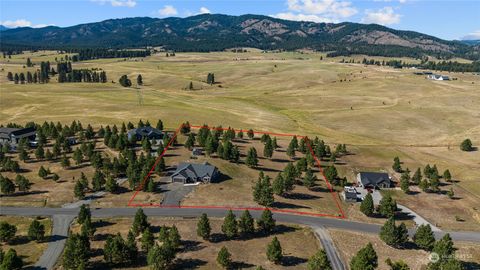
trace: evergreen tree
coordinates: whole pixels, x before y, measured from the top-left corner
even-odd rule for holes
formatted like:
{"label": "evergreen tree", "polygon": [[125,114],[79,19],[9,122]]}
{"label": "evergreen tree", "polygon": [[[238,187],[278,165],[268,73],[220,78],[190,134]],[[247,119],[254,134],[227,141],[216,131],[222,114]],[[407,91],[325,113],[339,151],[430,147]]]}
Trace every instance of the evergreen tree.
{"label": "evergreen tree", "polygon": [[399,173],[402,172],[401,163],[399,158],[397,157],[394,158],[394,162],[392,166],[392,167],[394,171]]}
{"label": "evergreen tree", "polygon": [[91,219],[91,212],[89,206],[86,204],[82,204],[80,208],[79,215],[78,213],[77,221],[79,224],[83,224],[87,219]]}
{"label": "evergreen tree", "polygon": [[102,190],[106,182],[104,174],[101,171],[97,170],[96,170],[92,179],[92,188],[94,191],[98,191]]}
{"label": "evergreen tree", "polygon": [[330,262],[325,251],[326,250],[320,249],[314,255],[309,258],[307,265],[307,269],[310,270],[332,270],[332,267]]}
{"label": "evergreen tree", "polygon": [[137,77],[137,85],[143,85],[143,79],[141,74],[140,73]]}
{"label": "evergreen tree", "polygon": [[52,178],[53,181],[57,182],[60,178],[58,174],[57,173],[53,173]]}
{"label": "evergreen tree", "polygon": [[232,262],[231,255],[228,250],[225,246],[223,246],[218,253],[216,261],[222,268],[228,269],[230,266]]}
{"label": "evergreen tree", "polygon": [[17,175],[15,181],[15,182],[17,186],[19,191],[26,192],[31,188],[29,187],[33,184],[24,176],[22,175]]}
{"label": "evergreen tree", "polygon": [[14,238],[17,231],[17,230],[16,226],[8,223],[4,221],[0,222],[0,242],[9,242]]}
{"label": "evergreen tree", "polygon": [[451,182],[452,178],[450,171],[448,169],[444,171],[443,176],[444,180],[448,182]]}
{"label": "evergreen tree", "polygon": [[396,203],[389,194],[387,194],[380,200],[379,209],[379,213],[384,216],[389,218],[394,216],[395,213],[397,209],[397,207]]}
{"label": "evergreen tree", "polygon": [[76,148],[73,154],[73,159],[74,159],[77,166],[81,164],[83,161],[83,154],[81,150],[79,149],[81,148]]}
{"label": "evergreen tree", "polygon": [[124,87],[130,87],[132,84],[130,80],[127,75],[122,75],[119,80],[120,85]]}
{"label": "evergreen tree", "polygon": [[413,240],[416,245],[421,248],[428,251],[432,250],[433,247],[435,243],[435,240],[433,232],[429,224],[423,225],[425,224],[421,224],[417,229],[413,237]]}
{"label": "evergreen tree", "polygon": [[35,155],[36,159],[40,160],[45,158],[45,154],[44,149],[42,145],[39,145],[35,151]]}
{"label": "evergreen tree", "polygon": [[275,228],[275,220],[273,219],[273,215],[271,211],[269,209],[265,209],[262,213],[260,220],[257,220],[257,225],[260,231],[262,231],[265,233],[272,233]]}
{"label": "evergreen tree", "polygon": [[360,249],[350,262],[350,269],[353,270],[372,270],[377,268],[378,264],[378,257],[371,243],[368,243],[364,248]]}
{"label": "evergreen tree", "polygon": [[441,261],[442,260],[446,260],[452,256],[454,254],[455,250],[453,242],[450,236],[451,235],[447,233],[439,240],[434,244],[432,251],[438,254]]}
{"label": "evergreen tree", "polygon": [[162,244],[162,246],[156,245],[153,246],[155,247],[150,248],[147,257],[147,262],[151,269],[154,270],[159,270],[168,269],[171,265],[175,256],[175,250],[167,243]]}
{"label": "evergreen tree", "polygon": [[228,211],[221,228],[222,232],[226,235],[226,237],[231,239],[232,238],[236,236],[238,231],[236,218],[232,211],[230,210]]}
{"label": "evergreen tree", "polygon": [[142,234],[141,241],[141,246],[142,250],[148,253],[149,249],[154,246],[154,236],[149,227],[148,226]]}
{"label": "evergreen tree", "polygon": [[150,225],[147,220],[147,216],[146,216],[141,208],[139,208],[136,213],[135,216],[134,221],[132,225],[132,230],[133,234],[138,236],[140,233],[144,232],[146,228],[150,226]]}
{"label": "evergreen tree", "polygon": [[295,151],[296,147],[295,146],[293,138],[292,140],[287,148],[286,153],[290,158],[294,158],[295,156]]}
{"label": "evergreen tree", "polygon": [[472,145],[472,141],[470,139],[466,139],[461,143],[460,148],[463,151],[473,151],[474,149]]}
{"label": "evergreen tree", "polygon": [[450,188],[447,192],[447,196],[451,199],[455,198],[454,197],[454,193],[453,188]]}
{"label": "evergreen tree", "polygon": [[405,263],[406,262],[400,261],[392,262],[390,258],[389,257],[386,261],[387,265],[389,266],[391,270],[410,270],[409,266]]}
{"label": "evergreen tree", "polygon": [[80,181],[77,181],[74,187],[74,196],[77,198],[81,200],[84,199],[85,195],[84,187]]}
{"label": "evergreen tree", "polygon": [[81,229],[81,234],[88,237],[88,238],[92,239],[96,230],[96,229],[93,224],[91,220],[91,218],[87,218],[82,224]]}
{"label": "evergreen tree", "polygon": [[107,178],[105,186],[106,191],[110,192],[111,193],[116,193],[118,191],[119,187],[119,186],[116,180],[110,175]]}
{"label": "evergreen tree", "polygon": [[253,139],[254,137],[254,131],[251,129],[250,128],[247,132],[247,136],[249,139]]}
{"label": "evergreen tree", "polygon": [[281,245],[276,236],[274,236],[270,244],[268,245],[267,250],[267,256],[268,260],[277,264],[281,262],[283,256],[282,252],[282,248]]}
{"label": "evergreen tree", "polygon": [[130,263],[129,249],[125,241],[119,233],[114,236],[109,235],[105,243],[103,251],[104,255],[104,259],[108,264],[113,265],[124,265]]}
{"label": "evergreen tree", "polygon": [[247,156],[245,161],[246,165],[250,167],[254,167],[258,166],[258,161],[257,152],[255,148],[254,147],[250,147],[247,153]]}
{"label": "evergreen tree", "polygon": [[403,173],[401,179],[400,178],[400,183],[401,189],[403,192],[408,194],[410,191],[409,185],[408,174],[405,176],[405,173]]}
{"label": "evergreen tree", "polygon": [[195,136],[191,133],[190,133],[186,141],[185,145],[184,145],[187,149],[192,150],[193,146],[194,148],[195,142]]}
{"label": "evergreen tree", "polygon": [[11,248],[7,251],[3,257],[3,259],[0,265],[0,269],[11,270],[17,270],[22,269],[23,265],[24,265],[23,261],[21,257],[17,255],[16,250],[15,250]]}
{"label": "evergreen tree", "polygon": [[422,176],[420,168],[417,168],[417,169],[411,179],[412,181],[415,185],[419,185],[422,179]]}
{"label": "evergreen tree", "polygon": [[271,141],[270,139],[265,142],[263,154],[265,158],[271,158],[273,154],[273,152],[274,148],[273,150],[272,139]]}
{"label": "evergreen tree", "polygon": [[280,196],[284,194],[285,192],[285,183],[281,173],[279,173],[275,179],[272,184],[272,189],[273,193]]}
{"label": "evergreen tree", "polygon": [[238,227],[241,234],[245,236],[245,235],[249,235],[253,234],[255,230],[254,225],[254,220],[248,210],[245,210],[240,218],[240,219],[238,223]]}
{"label": "evergreen tree", "polygon": [[38,176],[42,178],[43,179],[45,179],[46,178],[48,174],[46,169],[43,166],[43,164],[39,169]]}
{"label": "evergreen tree", "polygon": [[13,194],[15,191],[15,186],[13,182],[7,177],[2,177],[4,176],[0,177],[0,189],[3,194],[8,195]]}
{"label": "evergreen tree", "polygon": [[63,265],[64,269],[86,269],[86,265],[88,261],[89,246],[88,239],[84,239],[81,235],[77,234],[73,234],[69,236],[66,242],[65,247],[63,254]]}
{"label": "evergreen tree", "polygon": [[62,168],[66,169],[66,168],[70,167],[70,160],[66,155],[64,152],[62,159],[61,160],[61,164]]}
{"label": "evergreen tree", "polygon": [[365,214],[367,216],[372,216],[374,213],[374,205],[373,198],[371,194],[372,193],[367,193],[367,194],[364,198],[360,206],[360,208],[361,212]]}
{"label": "evergreen tree", "polygon": [[200,237],[202,237],[202,239],[207,240],[210,238],[211,229],[209,220],[207,216],[207,214],[203,213],[201,216],[201,217],[197,224],[197,235]]}
{"label": "evergreen tree", "polygon": [[310,189],[314,186],[317,179],[316,177],[311,170],[312,169],[308,169],[304,176],[303,181],[304,186]]}

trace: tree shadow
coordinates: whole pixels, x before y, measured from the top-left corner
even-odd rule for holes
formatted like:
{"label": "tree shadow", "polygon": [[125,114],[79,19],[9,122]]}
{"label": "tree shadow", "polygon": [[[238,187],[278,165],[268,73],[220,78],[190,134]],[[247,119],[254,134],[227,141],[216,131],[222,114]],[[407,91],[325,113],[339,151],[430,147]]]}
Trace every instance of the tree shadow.
{"label": "tree shadow", "polygon": [[307,262],[307,259],[301,258],[294,256],[283,256],[281,263],[284,266],[294,266]]}
{"label": "tree shadow", "polygon": [[110,226],[115,224],[115,223],[103,220],[97,220],[99,221],[95,221],[94,224],[95,228],[100,228]]}
{"label": "tree shadow", "polygon": [[199,259],[194,259],[189,258],[185,259],[176,259],[175,261],[172,269],[196,269],[207,264],[207,261],[206,261]]}
{"label": "tree shadow", "polygon": [[218,183],[219,183],[230,180],[233,178],[228,175],[224,174],[220,172],[219,173],[216,179],[213,181],[211,182]]}
{"label": "tree shadow", "polygon": [[224,235],[225,234],[219,233],[214,233],[212,234],[211,234],[210,238],[210,242],[215,243],[219,243],[221,242],[231,240]]}
{"label": "tree shadow", "polygon": [[315,195],[302,193],[287,193],[284,197],[289,199],[296,200],[308,200],[317,199],[321,197]]}
{"label": "tree shadow", "polygon": [[18,235],[20,236],[15,236],[10,242],[9,240],[9,244],[13,246],[16,245],[22,245],[27,243],[31,241],[28,237],[23,235]]}
{"label": "tree shadow", "polygon": [[94,235],[94,241],[106,241],[108,238],[109,237],[113,235],[107,233],[103,234],[103,233],[98,234],[98,233]]}
{"label": "tree shadow", "polygon": [[404,212],[396,212],[395,215],[395,220],[399,221],[412,220],[414,219],[414,216]]}
{"label": "tree shadow", "polygon": [[304,208],[311,209],[311,207],[306,206],[302,206],[290,203],[282,202],[274,202],[272,206],[273,208],[282,209],[286,208],[297,209]]}
{"label": "tree shadow", "polygon": [[5,195],[1,195],[0,197],[19,197],[27,195],[31,195],[40,194],[48,193],[48,191],[30,191],[26,192],[19,192],[11,194]]}
{"label": "tree shadow", "polygon": [[469,270],[476,270],[480,269],[480,263],[474,262],[464,262],[463,260],[462,264],[464,268],[464,269]]}
{"label": "tree shadow", "polygon": [[275,234],[283,234],[291,232],[294,232],[298,230],[299,229],[291,226],[288,226],[283,224],[279,224],[275,226],[274,230]]}
{"label": "tree shadow", "polygon": [[281,172],[281,170],[270,168],[265,167],[261,166],[258,166],[254,168],[257,170],[267,172]]}
{"label": "tree shadow", "polygon": [[228,269],[240,269],[251,268],[255,266],[255,265],[248,263],[244,262],[234,261],[234,263],[233,261]]}
{"label": "tree shadow", "polygon": [[196,251],[202,250],[206,247],[202,245],[201,246],[202,242],[190,240],[185,240],[183,241],[182,242],[183,248],[183,252]]}
{"label": "tree shadow", "polygon": [[269,160],[273,161],[272,162],[284,163],[288,163],[291,162],[291,161],[287,159],[273,158]]}

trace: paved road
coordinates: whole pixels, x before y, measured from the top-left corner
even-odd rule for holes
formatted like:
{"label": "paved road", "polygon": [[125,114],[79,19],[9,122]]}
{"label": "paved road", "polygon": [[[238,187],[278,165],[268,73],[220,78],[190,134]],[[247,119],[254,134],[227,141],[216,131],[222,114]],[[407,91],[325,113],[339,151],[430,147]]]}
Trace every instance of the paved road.
{"label": "paved road", "polygon": [[[379,233],[381,225],[358,222],[345,219],[340,219],[297,215],[281,213],[274,213],[274,217],[277,221],[298,224],[303,224],[309,226],[321,226],[373,234]],[[149,216],[193,217],[199,217],[203,212],[212,217],[224,217],[227,211],[223,209],[199,208],[164,208],[154,207],[152,208],[144,208],[145,214]],[[76,216],[79,209],[55,208],[36,208],[6,207],[0,207],[0,213],[4,215],[35,216],[72,215],[70,216]],[[102,218],[121,216],[134,216],[138,209],[133,208],[91,208],[92,216]],[[455,232],[444,231],[435,233],[435,237],[441,237],[446,233],[450,233],[453,240],[460,241],[467,241],[480,243],[480,232]],[[262,211],[251,210],[252,217],[259,218]],[[243,210],[234,210],[233,212],[239,217]],[[410,235],[414,234],[414,230],[409,230]]]}
{"label": "paved road", "polygon": [[[53,215],[53,224],[52,235],[48,244],[47,248],[42,255],[35,265],[33,269],[52,269],[58,260],[58,259],[62,253],[68,234],[70,225],[73,220],[75,216],[71,215]],[[3,208],[1,212],[3,215]]]}
{"label": "paved road", "polygon": [[328,232],[325,227],[321,226],[313,226],[312,228],[319,239],[323,247],[326,252],[327,256],[331,263],[332,267],[333,270],[344,270],[346,269],[344,264],[339,255],[329,233]]}

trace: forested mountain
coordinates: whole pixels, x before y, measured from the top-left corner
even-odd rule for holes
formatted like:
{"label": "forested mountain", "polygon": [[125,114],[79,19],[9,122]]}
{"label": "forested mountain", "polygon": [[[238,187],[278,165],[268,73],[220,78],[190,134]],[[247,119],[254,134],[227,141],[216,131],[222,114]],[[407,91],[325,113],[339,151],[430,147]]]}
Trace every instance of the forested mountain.
{"label": "forested mountain", "polygon": [[151,46],[162,46],[166,49],[178,51],[215,51],[235,47],[254,47],[262,49],[279,49],[290,50],[306,48],[324,51],[334,51],[339,55],[348,55],[354,53],[362,53],[370,55],[397,56],[407,56],[418,57],[426,54],[443,57],[460,56],[478,60],[480,53],[478,49],[458,41],[446,41],[432,36],[410,31],[401,31],[374,24],[369,25],[345,22],[339,24],[289,21],[258,15],[233,16],[216,14],[204,14],[185,18],[158,18],[140,17],[120,19],[114,19],[62,28],[52,26],[41,28],[19,28],[2,31],[0,35],[2,51],[14,46],[46,48],[84,48],[88,47],[119,48]]}

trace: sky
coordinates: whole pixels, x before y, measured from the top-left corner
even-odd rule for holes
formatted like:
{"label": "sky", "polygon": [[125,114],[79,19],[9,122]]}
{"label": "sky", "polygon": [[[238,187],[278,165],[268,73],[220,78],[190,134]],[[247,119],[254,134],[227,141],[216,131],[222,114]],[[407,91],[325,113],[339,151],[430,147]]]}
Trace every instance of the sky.
{"label": "sky", "polygon": [[235,0],[57,0],[53,1],[13,0],[0,0],[0,24],[10,28],[27,26],[32,27],[41,27],[52,25],[63,27],[115,18],[135,17],[139,16],[158,17],[185,17],[203,13],[236,15],[251,14],[260,14],[284,19],[336,23],[345,21],[363,23],[374,23],[384,25],[395,29],[416,31],[449,40],[458,39],[480,39],[480,0],[366,0],[359,1],[355,0]]}

